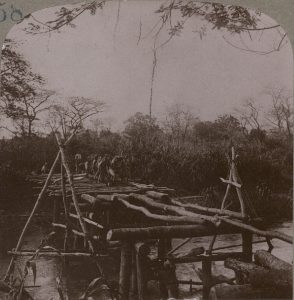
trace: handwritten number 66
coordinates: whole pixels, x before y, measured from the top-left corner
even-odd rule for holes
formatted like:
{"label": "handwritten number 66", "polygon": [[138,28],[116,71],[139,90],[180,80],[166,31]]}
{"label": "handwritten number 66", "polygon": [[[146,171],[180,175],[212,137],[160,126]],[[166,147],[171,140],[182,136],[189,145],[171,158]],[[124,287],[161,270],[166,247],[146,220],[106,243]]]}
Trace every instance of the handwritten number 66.
{"label": "handwritten number 66", "polygon": [[[22,20],[22,14],[21,10],[14,8],[13,4],[12,6],[11,4],[11,11],[9,16],[9,11],[7,14],[7,11],[5,9],[1,8],[0,11],[0,22],[4,22],[7,18],[7,16],[9,17],[10,15],[10,19],[14,22],[18,22]],[[0,3],[0,6],[4,4]]]}

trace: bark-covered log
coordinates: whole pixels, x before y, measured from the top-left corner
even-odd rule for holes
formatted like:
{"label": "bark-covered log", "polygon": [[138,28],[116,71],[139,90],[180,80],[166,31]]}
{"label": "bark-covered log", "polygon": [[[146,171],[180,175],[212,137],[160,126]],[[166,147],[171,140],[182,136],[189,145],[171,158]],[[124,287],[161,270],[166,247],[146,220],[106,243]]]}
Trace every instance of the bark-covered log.
{"label": "bark-covered log", "polygon": [[155,191],[147,191],[146,194],[150,197],[154,199],[159,200],[167,204],[169,204],[170,203],[170,199],[168,194],[167,193],[163,193]]}
{"label": "bark-covered log", "polygon": [[200,224],[205,223],[202,221],[208,221],[214,223],[216,222],[216,219],[213,217],[199,214],[188,211],[185,208],[177,206],[164,204],[163,203],[159,203],[150,198],[146,196],[133,193],[132,192],[129,196],[135,199],[144,205],[155,209],[159,209],[163,211],[163,212],[167,212],[175,214],[179,216],[184,216],[193,218],[195,220],[194,223],[196,223]]}
{"label": "bark-covered log", "polygon": [[[168,237],[173,238],[198,237],[211,235],[215,234],[215,227],[208,225],[173,225],[171,226],[158,226],[139,228],[125,228],[115,229],[108,231],[107,236],[107,240],[117,240],[132,239],[136,240],[145,239],[151,239],[166,238]],[[218,234],[233,233],[237,233],[236,228],[230,228],[222,226],[218,228]]]}
{"label": "bark-covered log", "polygon": [[236,259],[230,258],[229,258],[225,260],[224,265],[225,267],[233,270],[236,272],[241,272],[247,274],[248,276],[250,272],[254,272],[260,270],[264,270],[264,268],[255,264],[256,263],[247,263]]}
{"label": "bark-covered log", "polygon": [[254,272],[260,270],[261,270],[265,269],[253,263],[249,263],[245,262],[232,258],[229,258],[225,260],[224,265],[227,268],[234,270],[236,275],[237,280],[236,280],[238,284],[240,284],[249,283],[249,276],[251,272]]}
{"label": "bark-covered log", "polygon": [[292,290],[292,270],[287,270],[267,269],[261,266],[259,266],[253,263],[248,263],[236,260],[237,259],[227,259],[225,262],[225,267],[229,268],[233,270],[238,274],[242,273],[245,282],[250,284],[255,287],[261,288],[274,287],[284,292],[282,295],[287,295],[291,294]]}
{"label": "bark-covered log", "polygon": [[254,255],[255,263],[266,268],[270,268],[270,269],[279,271],[282,270],[288,271],[292,272],[292,265],[280,259],[275,256],[264,250],[257,250]]}
{"label": "bark-covered log", "polygon": [[143,214],[147,217],[151,219],[167,222],[172,223],[188,223],[203,224],[206,222],[205,221],[198,218],[194,218],[190,216],[183,216],[185,215],[177,216],[160,214],[156,214],[151,212],[146,208],[142,206],[135,205],[130,203],[126,200],[118,196],[117,200],[121,203],[127,208],[131,210],[139,212]]}
{"label": "bark-covered log", "polygon": [[216,218],[220,219],[219,220],[232,225],[240,228],[241,229],[257,234],[257,235],[272,238],[276,238],[291,244],[293,243],[293,239],[292,237],[281,232],[275,231],[271,231],[261,230],[251,225],[246,224],[239,222],[240,221],[230,219],[225,217],[220,216]]}
{"label": "bark-covered log", "polygon": [[244,219],[244,218],[241,213],[236,212],[228,210],[223,209],[223,210],[215,208],[210,208],[198,205],[199,204],[184,203],[180,202],[181,198],[175,198],[170,200],[172,204],[187,208],[193,210],[207,213],[208,214],[213,214],[213,215],[217,214],[222,216],[229,216],[238,219]]}
{"label": "bark-covered log", "polygon": [[220,284],[212,288],[210,292],[209,299],[213,300],[230,299],[234,300],[239,299],[285,299],[290,298],[286,296],[278,295],[278,291],[272,288],[263,288],[265,289],[257,288],[253,288],[250,284],[238,285],[232,285]]}

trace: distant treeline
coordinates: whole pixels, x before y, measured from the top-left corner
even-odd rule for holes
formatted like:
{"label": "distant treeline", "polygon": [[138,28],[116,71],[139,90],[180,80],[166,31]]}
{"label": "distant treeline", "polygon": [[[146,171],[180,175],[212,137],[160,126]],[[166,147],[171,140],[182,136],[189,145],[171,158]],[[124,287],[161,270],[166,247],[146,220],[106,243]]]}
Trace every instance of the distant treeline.
{"label": "distant treeline", "polygon": [[[223,115],[213,122],[204,121],[194,118],[186,118],[182,116],[175,116],[162,124],[146,115],[137,113],[126,121],[124,130],[120,133],[109,130],[97,130],[83,129],[71,142],[67,150],[72,161],[75,153],[80,153],[84,161],[92,159],[94,155],[124,155],[129,169],[130,177],[150,183],[164,185],[177,188],[181,193],[190,194],[206,194],[210,200],[210,205],[219,205],[224,192],[225,187],[219,178],[228,176],[229,167],[227,157],[230,153],[230,147],[234,146],[238,155],[237,160],[237,166],[241,178],[246,189],[246,197],[250,198],[256,211],[260,215],[273,216],[292,216],[292,175],[293,171],[292,144],[292,139],[289,135],[274,131],[266,131],[259,129],[246,130],[236,118],[230,115]],[[18,137],[0,140],[0,178],[2,185],[0,197],[0,204],[3,208],[2,200],[8,197],[3,195],[23,182],[25,174],[39,171],[46,160],[49,166],[53,161],[58,151],[54,135],[50,134],[44,137],[35,136],[27,137]]]}

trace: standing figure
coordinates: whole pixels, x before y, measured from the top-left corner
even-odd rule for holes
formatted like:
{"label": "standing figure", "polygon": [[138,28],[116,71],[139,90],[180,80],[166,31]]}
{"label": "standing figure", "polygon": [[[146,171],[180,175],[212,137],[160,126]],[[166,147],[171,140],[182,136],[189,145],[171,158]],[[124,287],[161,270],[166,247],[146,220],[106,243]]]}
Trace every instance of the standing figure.
{"label": "standing figure", "polygon": [[44,174],[48,173],[47,162],[45,162],[41,169],[41,173]]}
{"label": "standing figure", "polygon": [[108,186],[110,182],[109,167],[110,169],[110,158],[108,154],[106,154],[98,163],[98,168],[96,173],[95,176],[98,180],[98,182],[102,182],[107,184]]}
{"label": "standing figure", "polygon": [[113,182],[118,181],[118,180],[122,183],[125,181],[127,181],[127,171],[126,164],[125,160],[123,156],[116,155],[111,161],[110,172],[109,172],[111,176]]}
{"label": "standing figure", "polygon": [[76,173],[79,173],[79,169],[81,160],[82,158],[81,154],[77,154],[79,153],[75,154],[75,169]]}
{"label": "standing figure", "polygon": [[95,155],[94,158],[91,163],[91,172],[94,176],[95,175],[97,171],[98,159],[98,155]]}
{"label": "standing figure", "polygon": [[87,159],[84,163],[84,169],[86,174],[89,174],[89,160]]}

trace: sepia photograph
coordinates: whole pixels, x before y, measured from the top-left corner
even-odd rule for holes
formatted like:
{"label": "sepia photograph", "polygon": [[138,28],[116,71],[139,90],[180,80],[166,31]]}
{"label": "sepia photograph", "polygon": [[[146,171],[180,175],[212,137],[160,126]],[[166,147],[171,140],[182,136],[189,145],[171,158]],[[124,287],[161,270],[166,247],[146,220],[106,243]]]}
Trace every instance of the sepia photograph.
{"label": "sepia photograph", "polygon": [[250,7],[186,0],[147,1],[95,0],[76,4],[49,7],[24,16],[17,10],[18,20],[8,33],[1,51],[0,84],[0,300],[149,300],[292,299],[293,277],[293,88],[293,49],[285,29],[269,15]]}

